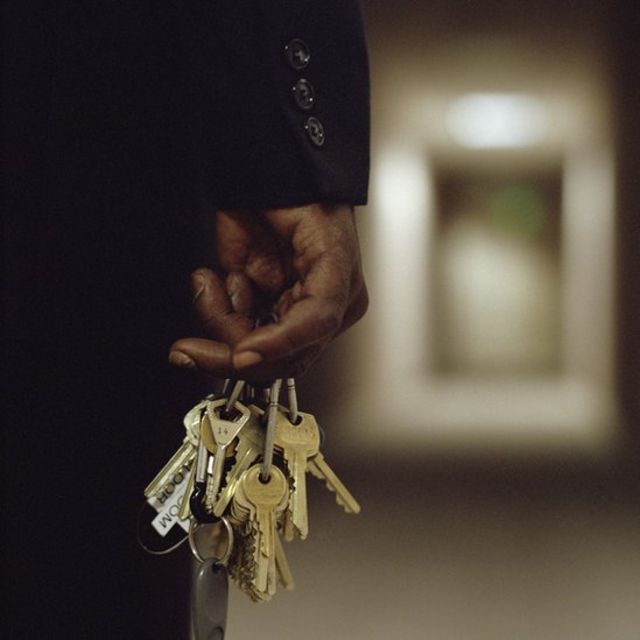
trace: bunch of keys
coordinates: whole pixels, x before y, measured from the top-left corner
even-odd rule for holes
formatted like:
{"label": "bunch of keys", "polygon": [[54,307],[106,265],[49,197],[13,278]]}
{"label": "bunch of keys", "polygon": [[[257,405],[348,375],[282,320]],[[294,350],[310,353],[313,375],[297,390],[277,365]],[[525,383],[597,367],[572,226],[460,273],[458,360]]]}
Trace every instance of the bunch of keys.
{"label": "bunch of keys", "polygon": [[[337,503],[348,513],[358,513],[361,507],[330,467],[320,451],[321,430],[312,414],[299,412],[294,379],[286,379],[288,408],[279,403],[283,380],[276,380],[268,389],[257,389],[241,381],[226,381],[221,394],[208,396],[193,407],[184,418],[185,436],[180,447],[144,490],[147,506],[153,514],[150,527],[159,538],[167,540],[162,552],[166,553],[188,540],[193,555],[199,562],[225,568],[242,591],[255,601],[267,601],[275,594],[278,582],[286,589],[293,589],[293,579],[281,540],[305,539],[309,532],[306,480],[307,471],[322,481],[335,495]],[[153,553],[161,545],[144,543],[145,548]]]}

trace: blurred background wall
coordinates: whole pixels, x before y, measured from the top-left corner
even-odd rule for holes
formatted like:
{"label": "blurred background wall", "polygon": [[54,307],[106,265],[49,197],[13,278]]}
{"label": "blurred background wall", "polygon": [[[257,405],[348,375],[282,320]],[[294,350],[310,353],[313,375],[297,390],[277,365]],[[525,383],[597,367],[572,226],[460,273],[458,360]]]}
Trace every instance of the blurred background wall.
{"label": "blurred background wall", "polygon": [[280,593],[274,602],[259,609],[235,593],[231,605],[230,637],[366,639],[425,638],[432,640],[637,640],[640,636],[639,388],[640,338],[638,134],[640,67],[638,22],[632,3],[467,1],[365,0],[371,54],[374,123],[371,199],[358,216],[372,305],[364,321],[335,345],[320,365],[300,383],[301,405],[315,411],[326,431],[325,455],[363,504],[360,516],[345,516],[318,482],[311,485],[310,540],[286,547],[298,585],[294,593]]}

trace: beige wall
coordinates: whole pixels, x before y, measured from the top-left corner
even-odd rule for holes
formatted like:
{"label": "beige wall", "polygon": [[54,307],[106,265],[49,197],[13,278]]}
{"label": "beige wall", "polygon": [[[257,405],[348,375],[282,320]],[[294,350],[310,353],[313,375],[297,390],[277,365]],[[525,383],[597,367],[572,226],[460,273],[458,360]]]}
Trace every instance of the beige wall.
{"label": "beige wall", "polygon": [[[320,365],[300,383],[301,406],[315,411],[327,432],[326,456],[363,504],[360,516],[343,515],[322,487],[310,480],[311,536],[287,547],[298,589],[280,594],[268,605],[256,606],[234,591],[230,611],[230,638],[498,640],[635,640],[640,637],[640,522],[635,475],[628,476],[620,462],[625,445],[615,348],[622,339],[616,312],[616,281],[624,264],[616,253],[616,114],[610,18],[603,3],[422,2],[370,0],[365,4],[371,50],[374,118],[371,202],[358,214],[372,303],[368,317],[335,345]],[[535,97],[545,110],[543,126],[525,146],[472,149],[456,140],[447,115],[456,99],[474,93]],[[540,175],[558,184],[559,195],[544,206],[554,229],[533,239],[502,235],[485,222],[483,204],[446,205],[442,184],[472,193],[479,181],[489,192],[515,183],[541,189]],[[451,360],[442,365],[443,348]]]}

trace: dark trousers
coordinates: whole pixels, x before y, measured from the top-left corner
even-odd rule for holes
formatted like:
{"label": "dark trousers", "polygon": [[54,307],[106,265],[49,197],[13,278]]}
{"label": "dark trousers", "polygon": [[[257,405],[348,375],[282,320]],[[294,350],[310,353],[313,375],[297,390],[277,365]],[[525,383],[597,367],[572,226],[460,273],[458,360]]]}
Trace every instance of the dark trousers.
{"label": "dark trousers", "polygon": [[[189,556],[186,547],[165,558],[147,556],[136,544],[136,523],[144,486],[178,446],[183,436],[181,416],[202,391],[202,380],[171,369],[166,360],[170,342],[194,331],[188,279],[191,269],[206,262],[204,236],[189,153],[190,143],[188,97],[179,84],[186,81],[177,64],[170,38],[158,37],[158,25],[132,20],[138,34],[114,29],[124,39],[116,46],[82,24],[57,24],[64,12],[23,2],[10,7],[5,113],[6,197],[4,234],[5,412],[3,435],[3,573],[5,597],[3,637],[19,639],[50,638],[186,638]],[[106,10],[95,21],[110,18]],[[82,16],[88,22],[92,15],[87,9]]]}
{"label": "dark trousers", "polygon": [[[116,207],[110,214],[122,217],[117,232],[103,218],[100,223],[68,229],[54,217],[25,236],[17,223],[7,238],[12,259],[6,283],[7,319],[6,325],[7,413],[4,423],[5,493],[3,520],[6,534],[4,575],[9,601],[10,638],[185,638],[189,571],[186,547],[169,557],[158,558],[146,555],[136,543],[136,520],[143,501],[142,489],[178,446],[184,434],[180,417],[202,392],[202,380],[171,368],[166,359],[170,342],[193,331],[187,278],[192,266],[184,251],[167,248],[182,241],[167,230],[146,232],[147,220],[135,222],[137,208],[149,209],[169,220],[168,199],[161,203],[154,198]],[[100,206],[100,199],[92,198],[92,206]],[[196,223],[185,220],[185,229]]]}

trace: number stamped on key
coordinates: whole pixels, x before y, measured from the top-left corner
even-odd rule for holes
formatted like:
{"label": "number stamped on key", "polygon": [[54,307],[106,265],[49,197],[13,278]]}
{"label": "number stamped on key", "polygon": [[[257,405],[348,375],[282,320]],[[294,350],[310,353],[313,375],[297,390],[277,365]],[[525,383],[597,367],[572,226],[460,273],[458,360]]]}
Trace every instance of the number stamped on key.
{"label": "number stamped on key", "polygon": [[207,481],[206,494],[206,504],[209,511],[213,511],[221,485],[226,449],[238,436],[241,431],[250,420],[251,414],[248,408],[240,402],[236,402],[233,408],[234,416],[224,416],[224,409],[227,402],[224,398],[209,403],[206,411],[210,430],[216,445],[212,471]]}

